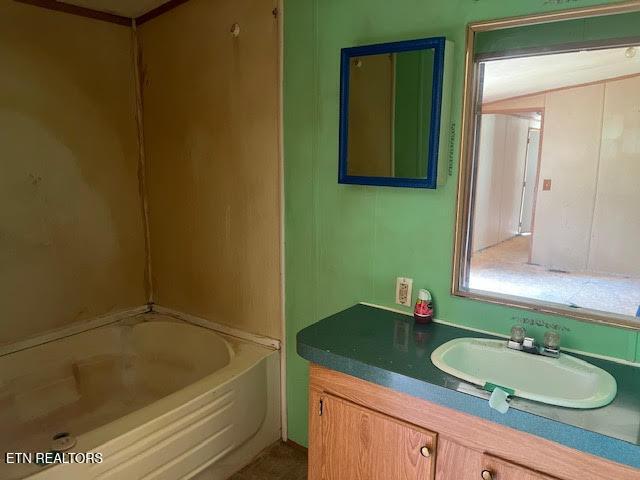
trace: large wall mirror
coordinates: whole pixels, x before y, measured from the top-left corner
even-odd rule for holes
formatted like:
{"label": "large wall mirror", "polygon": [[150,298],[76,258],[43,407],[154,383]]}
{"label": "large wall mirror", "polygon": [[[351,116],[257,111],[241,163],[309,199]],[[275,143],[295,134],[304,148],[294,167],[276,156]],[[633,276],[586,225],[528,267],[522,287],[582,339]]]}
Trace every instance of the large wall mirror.
{"label": "large wall mirror", "polygon": [[453,284],[453,294],[632,328],[640,328],[640,11],[640,3],[635,2],[540,16],[474,24],[469,26],[463,141]]}
{"label": "large wall mirror", "polygon": [[345,48],[341,52],[340,148],[339,169],[339,183],[433,188],[437,185],[441,116],[443,108],[443,86],[445,74],[445,54],[450,55],[451,44],[441,37]]}

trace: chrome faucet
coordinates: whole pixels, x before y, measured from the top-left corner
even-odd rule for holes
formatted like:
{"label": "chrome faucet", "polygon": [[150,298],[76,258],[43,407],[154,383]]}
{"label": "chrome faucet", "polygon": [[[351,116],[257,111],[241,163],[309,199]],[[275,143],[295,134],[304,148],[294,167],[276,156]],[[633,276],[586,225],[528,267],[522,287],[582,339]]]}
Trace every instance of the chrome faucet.
{"label": "chrome faucet", "polygon": [[558,358],[560,354],[559,343],[560,345],[560,336],[556,331],[548,330],[544,336],[544,343],[542,346],[536,345],[534,337],[526,337],[526,329],[522,326],[516,325],[511,328],[511,335],[507,345],[508,348],[532,354],[541,355],[554,358]]}

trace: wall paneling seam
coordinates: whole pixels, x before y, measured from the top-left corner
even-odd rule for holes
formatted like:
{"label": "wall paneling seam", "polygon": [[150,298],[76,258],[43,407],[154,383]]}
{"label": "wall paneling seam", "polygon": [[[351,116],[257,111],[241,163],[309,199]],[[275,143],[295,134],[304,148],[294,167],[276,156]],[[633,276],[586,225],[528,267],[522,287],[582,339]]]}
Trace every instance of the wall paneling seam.
{"label": "wall paneling seam", "polygon": [[600,179],[600,175],[602,158],[602,144],[604,136],[604,117],[606,97],[607,83],[605,80],[602,85],[600,116],[600,135],[598,147],[595,176],[595,185],[592,203],[589,230],[589,235],[587,240],[587,244],[585,264],[585,270],[589,270],[592,258],[592,253],[591,251],[593,240],[595,215],[598,199]]}
{"label": "wall paneling seam", "polygon": [[132,19],[131,23],[132,39],[132,60],[135,90],[136,108],[135,110],[138,142],[138,177],[140,198],[144,233],[145,255],[145,288],[147,305],[152,306],[155,302],[155,296],[151,255],[150,225],[149,216],[148,187],[146,179],[147,172],[144,137],[144,124],[143,117],[144,109],[143,94],[144,74],[142,62],[142,47],[136,24],[136,20]]}
{"label": "wall paneling seam", "polygon": [[280,343],[280,374],[281,390],[280,394],[281,436],[283,441],[288,441],[287,391],[286,364],[286,344],[287,340],[286,333],[286,303],[285,280],[286,271],[285,250],[285,188],[284,165],[284,89],[283,85],[284,73],[284,0],[277,0],[277,10],[274,14],[277,22],[278,36],[278,85],[277,89],[278,99],[278,144],[279,166],[279,201],[280,239],[279,243],[280,267],[280,312],[281,320]]}

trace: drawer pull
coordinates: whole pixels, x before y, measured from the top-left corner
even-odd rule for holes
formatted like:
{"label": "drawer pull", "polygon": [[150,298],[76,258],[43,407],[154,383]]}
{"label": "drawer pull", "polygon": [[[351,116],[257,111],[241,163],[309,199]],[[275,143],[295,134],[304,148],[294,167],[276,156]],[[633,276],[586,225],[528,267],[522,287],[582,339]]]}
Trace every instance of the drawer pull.
{"label": "drawer pull", "polygon": [[422,448],[421,446],[420,452],[423,457],[430,457],[431,453],[428,447],[427,446],[423,446]]}
{"label": "drawer pull", "polygon": [[481,476],[482,480],[494,480],[494,478],[492,472],[488,470],[484,470],[481,472]]}

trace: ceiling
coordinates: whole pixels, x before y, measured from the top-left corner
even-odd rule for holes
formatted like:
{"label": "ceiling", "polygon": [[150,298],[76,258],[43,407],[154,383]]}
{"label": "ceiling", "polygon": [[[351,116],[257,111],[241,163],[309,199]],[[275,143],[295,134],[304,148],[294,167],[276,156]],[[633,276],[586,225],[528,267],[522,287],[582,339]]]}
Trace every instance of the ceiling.
{"label": "ceiling", "polygon": [[640,46],[633,49],[619,48],[586,51],[487,61],[485,67],[483,98],[484,103],[560,88],[574,86],[632,74],[640,74]]}
{"label": "ceiling", "polygon": [[118,15],[133,18],[137,17],[169,1],[170,0],[57,0],[63,3],[74,5],[94,10]]}

